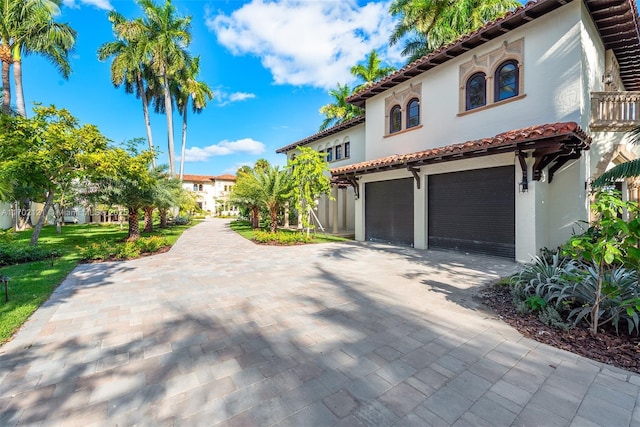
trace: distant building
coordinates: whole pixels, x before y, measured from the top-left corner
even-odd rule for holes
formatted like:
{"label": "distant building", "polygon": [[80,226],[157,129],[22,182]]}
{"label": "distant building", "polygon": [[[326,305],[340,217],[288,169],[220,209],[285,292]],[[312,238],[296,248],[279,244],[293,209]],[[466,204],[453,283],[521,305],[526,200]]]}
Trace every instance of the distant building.
{"label": "distant building", "polygon": [[230,216],[238,215],[239,211],[237,206],[233,206],[229,201],[230,191],[235,184],[236,178],[234,175],[226,174],[218,176],[200,175],[195,175],[185,174],[183,177],[183,188],[193,192],[196,196],[199,208],[206,212],[213,215]]}

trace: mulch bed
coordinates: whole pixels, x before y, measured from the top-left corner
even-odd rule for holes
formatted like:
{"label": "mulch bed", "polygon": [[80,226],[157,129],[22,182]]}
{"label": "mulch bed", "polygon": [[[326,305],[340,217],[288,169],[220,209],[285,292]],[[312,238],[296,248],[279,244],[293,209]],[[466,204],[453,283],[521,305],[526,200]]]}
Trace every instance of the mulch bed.
{"label": "mulch bed", "polygon": [[625,369],[633,372],[640,373],[640,336],[624,334],[622,329],[626,328],[626,324],[621,325],[620,335],[616,335],[615,330],[605,330],[595,336],[591,334],[586,324],[577,326],[567,331],[548,326],[541,322],[536,314],[520,315],[514,308],[508,286],[500,285],[495,285],[485,289],[479,295],[485,304],[498,314],[499,318],[518,330],[525,337],[604,363]]}

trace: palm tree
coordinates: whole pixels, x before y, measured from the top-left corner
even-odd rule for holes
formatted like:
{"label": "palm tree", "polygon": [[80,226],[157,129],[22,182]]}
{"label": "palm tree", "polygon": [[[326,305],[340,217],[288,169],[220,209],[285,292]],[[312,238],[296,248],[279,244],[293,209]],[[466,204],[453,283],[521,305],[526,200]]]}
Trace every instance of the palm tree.
{"label": "palm tree", "polygon": [[390,45],[405,39],[405,45],[402,54],[410,57],[410,61],[417,59],[446,44],[452,42],[462,35],[474,31],[487,22],[500,17],[508,11],[522,5],[516,0],[458,0],[454,1],[444,0],[394,0],[391,4],[389,10],[392,16],[400,18],[390,38]]}
{"label": "palm tree", "polygon": [[359,116],[363,114],[363,110],[355,105],[349,104],[346,100],[352,93],[347,84],[341,85],[339,82],[336,89],[331,89],[328,94],[333,97],[335,101],[320,108],[320,113],[325,115],[325,119],[320,126],[320,131],[324,130],[332,126]]}
{"label": "palm tree", "polygon": [[187,65],[179,76],[177,82],[179,86],[176,90],[176,98],[178,110],[182,113],[182,140],[180,166],[180,171],[179,176],[181,182],[183,178],[187,133],[187,118],[189,107],[189,100],[191,99],[192,112],[200,114],[206,106],[207,102],[213,99],[213,92],[207,84],[196,80],[200,70],[199,63],[200,58],[195,56]]}
{"label": "palm tree", "polygon": [[350,71],[353,76],[360,78],[363,82],[362,84],[354,88],[353,92],[356,93],[362,90],[395,71],[395,67],[390,66],[384,67],[380,67],[381,61],[380,57],[378,55],[376,50],[372,50],[365,59],[365,63],[353,66]]}
{"label": "palm tree", "polygon": [[175,175],[174,127],[173,122],[172,99],[170,89],[170,82],[178,72],[192,61],[186,49],[191,40],[190,27],[191,17],[176,17],[176,10],[169,0],[161,6],[156,6],[152,0],[137,0],[145,15],[142,20],[136,21],[140,24],[129,29],[144,35],[139,38],[141,56],[147,59],[149,66],[153,73],[160,80],[164,99],[164,110],[167,118],[168,138],[168,152],[170,175]]}
{"label": "palm tree", "polygon": [[265,170],[257,170],[255,176],[259,198],[269,213],[270,219],[270,232],[275,233],[277,230],[277,216],[283,206],[291,197],[294,184],[292,177],[286,170],[280,170],[278,166],[273,166]]}
{"label": "palm tree", "polygon": [[[112,57],[111,72],[111,78],[115,88],[124,85],[125,93],[135,93],[136,97],[141,98],[149,149],[153,154],[154,148],[148,106],[150,95],[150,88],[159,86],[154,81],[153,75],[149,72],[149,68],[145,63],[145,58],[141,57],[137,40],[133,36],[137,33],[128,31],[128,26],[139,25],[126,20],[123,15],[115,11],[110,11],[108,17],[111,22],[116,40],[102,44],[98,50],[98,59],[102,61]],[[152,167],[156,167],[155,157],[152,162]],[[147,80],[147,88],[144,87]]]}
{"label": "palm tree", "polygon": [[[632,160],[620,164],[605,172],[596,179],[591,184],[593,188],[599,188],[608,185],[610,185],[619,180],[632,178],[640,176],[640,158]],[[629,141],[633,144],[640,145],[640,126],[635,128],[628,133]]]}
{"label": "palm tree", "polygon": [[[11,99],[9,83],[9,68],[13,65],[13,73],[16,95],[16,107],[19,115],[26,116],[26,112],[22,80],[22,55],[37,54],[44,56],[55,66],[66,80],[71,72],[68,57],[75,43],[76,32],[68,25],[55,22],[54,17],[59,15],[61,0],[5,0],[0,3],[0,36],[1,42],[0,57],[2,61],[3,111],[8,112]],[[10,57],[6,54],[10,52]]]}

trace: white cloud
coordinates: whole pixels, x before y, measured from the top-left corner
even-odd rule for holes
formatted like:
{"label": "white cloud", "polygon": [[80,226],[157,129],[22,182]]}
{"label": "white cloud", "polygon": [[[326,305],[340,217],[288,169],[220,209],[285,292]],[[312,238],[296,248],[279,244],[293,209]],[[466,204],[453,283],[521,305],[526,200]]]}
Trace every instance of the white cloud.
{"label": "white cloud", "polygon": [[252,93],[242,92],[237,92],[229,93],[222,89],[214,89],[214,99],[221,107],[234,102],[238,102],[247,100],[252,99],[256,97],[256,95]]}
{"label": "white cloud", "polygon": [[265,146],[262,142],[256,141],[250,138],[246,138],[235,141],[229,141],[225,140],[215,144],[204,147],[195,147],[187,149],[185,153],[185,162],[203,162],[214,156],[222,156],[237,153],[246,153],[256,155],[263,153],[265,150]]}
{"label": "white cloud", "polygon": [[[93,6],[99,9],[108,10],[112,10],[113,6],[111,5],[109,0],[79,0],[79,4]],[[74,8],[78,8],[81,6],[74,0],[63,0],[63,4],[68,7]]]}
{"label": "white cloud", "polygon": [[324,88],[332,88],[339,82],[354,82],[349,70],[352,66],[363,60],[372,49],[378,49],[384,61],[398,62],[397,53],[388,58],[386,48],[394,23],[388,12],[389,2],[372,2],[360,7],[355,0],[330,1],[277,0],[253,0],[230,14],[207,12],[206,25],[216,34],[218,41],[236,55],[252,54],[260,57],[264,67],[270,70],[276,84],[307,85]]}

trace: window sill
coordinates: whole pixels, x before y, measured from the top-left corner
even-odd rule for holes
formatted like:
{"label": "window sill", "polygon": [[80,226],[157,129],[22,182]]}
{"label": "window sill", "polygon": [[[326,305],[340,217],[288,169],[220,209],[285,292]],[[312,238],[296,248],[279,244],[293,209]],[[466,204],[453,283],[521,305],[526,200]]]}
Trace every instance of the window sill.
{"label": "window sill", "polygon": [[421,124],[410,128],[401,130],[396,132],[384,135],[384,138],[392,137],[398,135],[402,134],[415,130],[422,128],[424,126]]}
{"label": "window sill", "polygon": [[340,159],[336,159],[326,162],[328,163],[332,163],[339,162],[344,160],[348,160],[350,159],[350,155],[349,157],[344,157]]}
{"label": "window sill", "polygon": [[521,94],[513,97],[480,107],[458,113],[457,116],[459,117],[463,116],[477,112],[482,111],[489,109],[525,98],[527,94]]}

